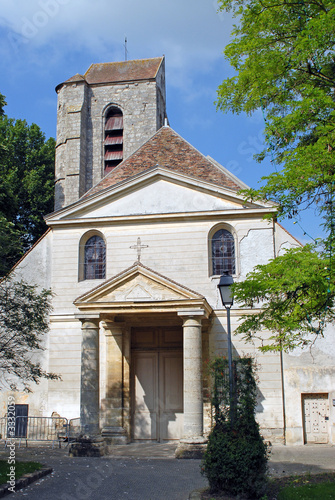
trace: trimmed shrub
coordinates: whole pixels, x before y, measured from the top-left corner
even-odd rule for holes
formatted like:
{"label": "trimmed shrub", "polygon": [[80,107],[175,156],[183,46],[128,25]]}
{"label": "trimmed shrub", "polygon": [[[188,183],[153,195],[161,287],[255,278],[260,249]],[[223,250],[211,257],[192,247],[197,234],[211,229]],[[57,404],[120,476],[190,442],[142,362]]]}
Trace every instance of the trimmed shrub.
{"label": "trimmed shrub", "polygon": [[211,491],[219,491],[248,498],[256,499],[264,495],[267,480],[266,475],[269,450],[260,433],[258,424],[255,419],[256,395],[255,364],[251,358],[242,358],[234,362],[234,378],[232,402],[230,400],[227,360],[223,358],[218,358],[210,365],[213,382],[212,401],[214,411],[215,425],[209,437],[208,445],[202,464],[202,472],[208,479]]}

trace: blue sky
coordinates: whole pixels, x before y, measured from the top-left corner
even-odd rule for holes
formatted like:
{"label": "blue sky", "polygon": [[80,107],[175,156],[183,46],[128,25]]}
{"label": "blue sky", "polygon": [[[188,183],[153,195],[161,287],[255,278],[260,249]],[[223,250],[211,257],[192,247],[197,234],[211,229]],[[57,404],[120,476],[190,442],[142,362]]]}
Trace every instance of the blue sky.
{"label": "blue sky", "polygon": [[[217,12],[217,0],[171,0],[164,2],[149,0],[55,0],[0,0],[0,92],[5,95],[8,104],[4,111],[13,118],[24,118],[30,123],[37,123],[48,137],[56,135],[56,85],[77,73],[83,74],[92,63],[125,60],[124,40],[127,36],[128,59],[147,58],[166,55],[167,110],[171,127],[205,155],[209,155],[222,164],[250,186],[256,187],[261,177],[271,171],[271,162],[267,160],[260,165],[253,160],[253,155],[262,149],[263,139],[263,118],[260,110],[252,116],[225,114],[215,111],[216,88],[224,78],[232,75],[232,70],[222,54],[224,46],[228,43],[233,22],[229,14]],[[285,221],[283,225],[302,242],[309,241],[306,232],[315,238],[320,234],[312,213],[294,226],[292,221]]]}

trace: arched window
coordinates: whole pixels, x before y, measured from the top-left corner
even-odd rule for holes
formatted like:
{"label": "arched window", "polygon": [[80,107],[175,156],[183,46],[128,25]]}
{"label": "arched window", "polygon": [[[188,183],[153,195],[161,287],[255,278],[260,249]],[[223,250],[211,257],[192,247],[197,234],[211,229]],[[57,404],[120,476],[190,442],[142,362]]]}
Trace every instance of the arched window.
{"label": "arched window", "polygon": [[220,229],[216,231],[211,240],[211,249],[212,271],[212,275],[221,275],[227,273],[231,275],[235,274],[236,270],[235,261],[235,246],[234,237],[228,230],[224,229]]}
{"label": "arched window", "polygon": [[87,240],[84,247],[84,269],[83,278],[84,280],[95,279],[105,279],[106,275],[106,247],[103,238],[97,235],[94,235]]}
{"label": "arched window", "polygon": [[118,165],[123,159],[123,115],[121,110],[116,107],[111,107],[108,111],[105,117],[105,125],[104,148],[104,173],[106,174]]}

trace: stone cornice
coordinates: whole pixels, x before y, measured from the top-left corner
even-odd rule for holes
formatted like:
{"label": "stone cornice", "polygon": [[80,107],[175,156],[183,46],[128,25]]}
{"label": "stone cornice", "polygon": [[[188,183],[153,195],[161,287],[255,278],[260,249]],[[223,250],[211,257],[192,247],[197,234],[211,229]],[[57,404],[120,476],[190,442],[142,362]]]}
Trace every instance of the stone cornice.
{"label": "stone cornice", "polygon": [[47,221],[48,225],[52,228],[68,226],[94,226],[94,227],[114,224],[118,225],[122,222],[123,224],[142,223],[153,223],[168,222],[194,220],[213,220],[244,219],[242,218],[248,219],[257,217],[262,218],[265,214],[270,212],[275,213],[277,209],[261,208],[256,209],[244,209],[195,212],[167,213],[161,214],[145,214],[121,216],[73,219],[51,220]]}
{"label": "stone cornice", "polygon": [[115,302],[107,303],[95,302],[76,304],[80,312],[76,317],[86,316],[87,313],[93,317],[97,314],[109,314],[116,315],[120,314],[125,315],[160,313],[178,313],[179,316],[188,315],[191,309],[195,315],[195,311],[199,311],[199,314],[207,318],[209,317],[212,311],[211,308],[205,299],[192,299],[190,300],[168,301],[132,302],[128,301],[124,302]]}

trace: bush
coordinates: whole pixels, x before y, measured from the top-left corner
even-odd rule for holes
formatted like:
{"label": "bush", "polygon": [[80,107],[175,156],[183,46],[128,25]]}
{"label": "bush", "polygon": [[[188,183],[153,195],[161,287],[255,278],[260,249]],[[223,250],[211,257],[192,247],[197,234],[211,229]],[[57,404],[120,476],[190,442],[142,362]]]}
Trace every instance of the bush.
{"label": "bush", "polygon": [[251,434],[239,433],[237,429],[232,429],[228,426],[217,424],[211,433],[203,462],[203,470],[210,484],[211,491],[223,491],[235,495],[244,495],[253,499],[261,497],[264,493],[266,486],[267,454],[267,446],[263,441],[259,433]]}
{"label": "bush", "polygon": [[266,478],[268,455],[268,447],[260,434],[258,424],[255,419],[256,395],[255,366],[251,358],[243,358],[235,362],[233,400],[230,402],[229,391],[229,381],[227,375],[227,360],[220,358],[212,362],[211,369],[213,379],[212,402],[215,412],[215,425],[210,435],[202,466],[202,472],[207,477],[212,492],[217,491],[222,491],[232,495],[239,495],[254,499],[259,498],[265,493],[267,478]]}

